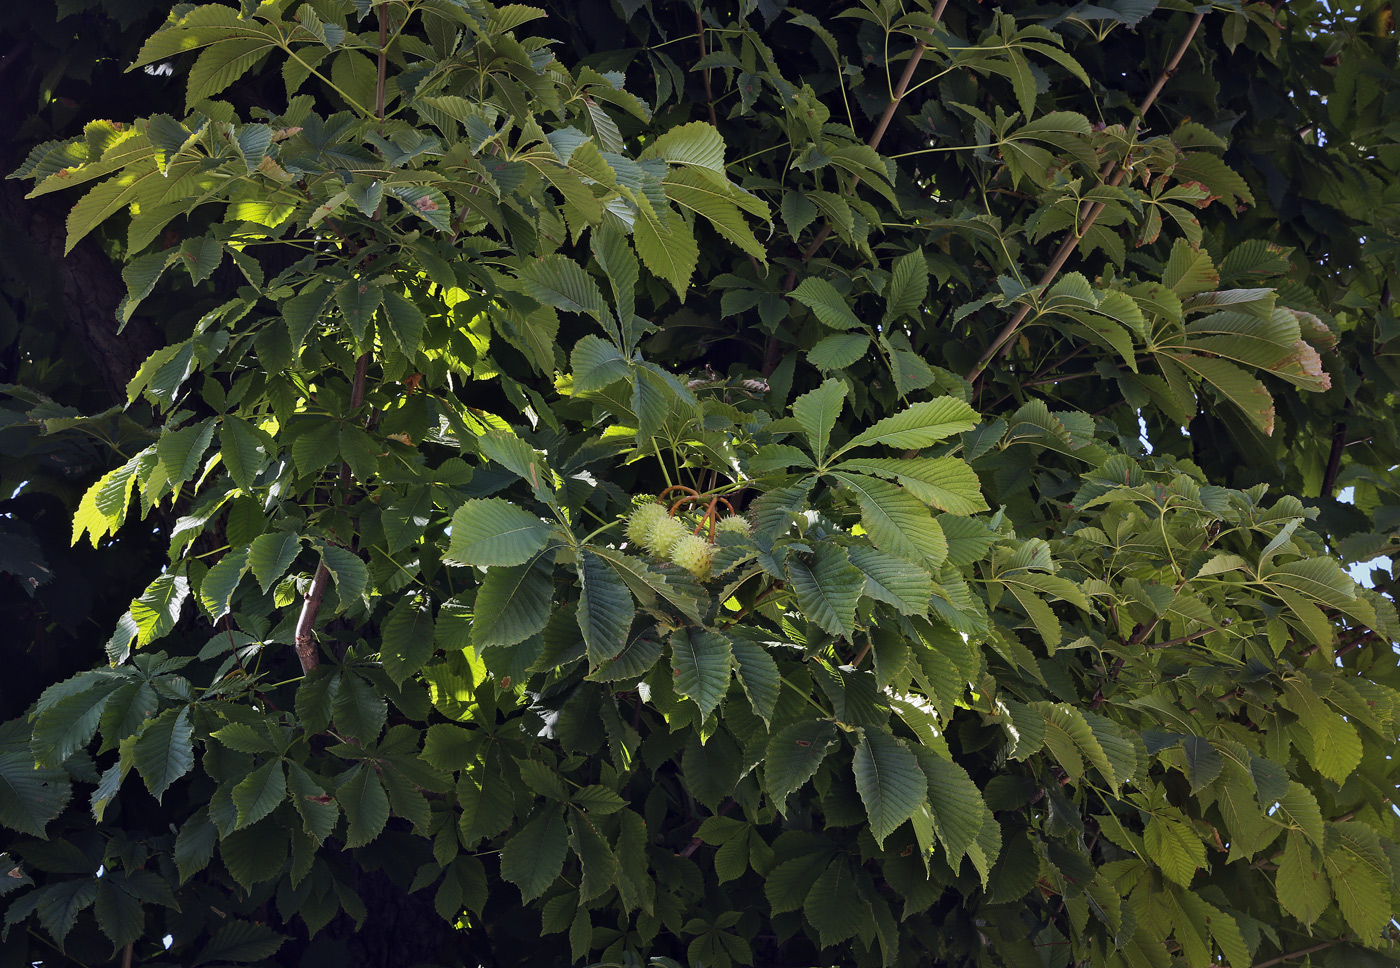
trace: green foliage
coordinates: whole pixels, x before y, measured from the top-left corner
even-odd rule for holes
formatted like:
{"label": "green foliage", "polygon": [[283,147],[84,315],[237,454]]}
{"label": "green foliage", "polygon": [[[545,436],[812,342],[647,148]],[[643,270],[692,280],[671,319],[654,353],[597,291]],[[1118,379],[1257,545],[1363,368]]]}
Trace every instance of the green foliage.
{"label": "green foliage", "polygon": [[[168,540],[168,558],[131,564],[144,586],[106,640],[107,665],[52,684],[23,718],[0,727],[0,823],[15,833],[5,928],[194,964],[267,961],[380,915],[363,899],[371,873],[474,943],[444,943],[433,957],[512,964],[1238,966],[1315,956],[1389,965],[1400,870],[1394,744],[1400,720],[1394,601],[1355,584],[1338,561],[1394,546],[1396,433],[1375,415],[1395,403],[1394,318],[1356,293],[1390,274],[1390,224],[1376,217],[1353,289],[1311,253],[1290,252],[1260,226],[1283,201],[1245,167],[1260,139],[1231,154],[1233,116],[1216,106],[1212,63],[1187,62],[1143,121],[1116,87],[1183,40],[1249,51],[1257,82],[1315,40],[1305,13],[1258,4],[1205,14],[1206,38],[1181,4],[1117,3],[1060,11],[853,3],[818,17],[773,3],[726,8],[624,3],[596,25],[557,11],[452,0],[179,5],[131,66],[175,65],[185,106],[37,146],[18,172],[38,196],[82,185],[67,222],[69,248],[95,233],[127,262],[123,323],[178,295],[200,305],[131,378],[126,402],[150,424],[73,503],[72,541],[108,547],[145,526]],[[1344,192],[1390,203],[1391,123],[1379,114]],[[1314,446],[1351,407],[1374,433],[1356,458]],[[69,430],[41,400],[12,413],[53,436]],[[1381,108],[1338,77],[1347,119]],[[1279,99],[1322,83],[1295,72]],[[1331,499],[1343,479],[1355,489],[1350,513]]]}

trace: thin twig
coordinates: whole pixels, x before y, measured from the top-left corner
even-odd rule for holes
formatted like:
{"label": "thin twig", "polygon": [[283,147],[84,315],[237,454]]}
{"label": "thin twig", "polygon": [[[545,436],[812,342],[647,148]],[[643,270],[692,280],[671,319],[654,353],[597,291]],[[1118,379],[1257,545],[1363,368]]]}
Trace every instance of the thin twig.
{"label": "thin twig", "polygon": [[1155,650],[1167,648],[1187,643],[1203,637],[1213,632],[1221,631],[1214,627],[1204,629],[1196,633],[1179,637],[1166,641],[1145,646],[1149,650]]}
{"label": "thin twig", "polygon": [[[687,858],[692,856],[704,842],[700,837],[694,836],[686,847],[680,852],[680,856]],[[732,798],[723,803],[716,812],[715,816],[723,816],[734,806],[735,802]]]}
{"label": "thin twig", "polygon": [[[328,568],[323,560],[318,565],[298,619],[295,634],[295,648],[303,673],[307,674],[319,666],[319,655],[316,647],[314,629],[331,577]],[[386,113],[388,22],[381,4],[378,10],[379,35],[376,92],[376,118],[382,122]],[[349,410],[357,411],[363,402],[366,376],[370,354],[366,351],[357,361]],[[352,475],[348,463],[342,463],[340,478],[342,485],[347,485]]]}
{"label": "thin twig", "polygon": [[871,651],[873,644],[873,637],[867,637],[867,641],[852,660],[850,665],[854,668],[858,668],[867,654]]}
{"label": "thin twig", "polygon": [[1255,964],[1252,968],[1271,968],[1282,963],[1330,948],[1346,939],[1338,938],[1294,951]]}
{"label": "thin twig", "polygon": [[121,968],[132,968],[134,951],[134,943],[129,941],[123,950]]}
{"label": "thin twig", "polygon": [[[1143,644],[1156,628],[1163,616],[1159,615],[1146,625],[1138,625],[1129,638],[1124,641],[1124,646],[1129,648]],[[1127,661],[1127,656],[1120,656],[1110,669],[1106,683],[1116,683]],[[1090,708],[1096,712],[1106,699],[1103,685],[1100,685],[1091,701]],[[1187,581],[1184,577],[1173,589],[1173,599],[1178,594]],[[1173,640],[1156,646],[1149,646],[1145,648],[1162,648],[1169,645],[1180,644],[1180,641]],[[1218,629],[1207,629],[1199,634],[1205,634]],[[1189,636],[1181,641],[1188,641],[1196,636]]]}
{"label": "thin twig", "polygon": [[[711,83],[710,69],[706,66],[701,72],[707,107],[711,125],[717,128],[717,117],[714,105]],[[701,60],[703,61],[707,55],[705,39],[705,29],[702,16],[701,7],[697,2],[696,11],[696,26]]]}
{"label": "thin twig", "polygon": [[[1104,201],[1091,204],[1079,225],[1070,231],[1053,257],[1037,284],[1037,289],[1042,290],[1054,281],[1085,234],[1106,207]],[[1134,120],[1134,132],[1141,119],[1151,107],[1167,81],[1175,74],[1204,17],[1204,13],[1196,13],[1181,42],[1165,68],[1138,108],[1138,118]],[[978,377],[992,359],[1008,350],[1012,338],[1024,322],[1032,308],[1030,304],[1022,304],[1010,321],[1003,327],[993,342],[983,353],[966,378],[971,382]],[[1108,187],[1115,187],[1121,183],[1128,169],[1110,162],[1100,174]]]}
{"label": "thin twig", "polygon": [[376,117],[381,122],[385,119],[386,109],[387,63],[388,22],[385,16],[383,4],[378,9],[379,35],[378,64],[376,88]]}
{"label": "thin twig", "polygon": [[[1339,658],[1372,641],[1382,641],[1381,637],[1370,629],[1361,631],[1354,639],[1343,643],[1334,651],[1334,658]],[[1299,652],[1299,658],[1305,659],[1319,651],[1321,647],[1315,644]]]}
{"label": "thin twig", "polygon": [[[892,95],[891,99],[867,143],[870,148],[876,149],[883,138],[911,82],[915,70],[928,46],[927,42],[919,40]],[[833,222],[826,221],[813,239],[801,254],[801,262],[808,262],[822,246],[833,230]],[[762,372],[765,378],[771,375],[780,359],[776,334],[769,337]],[[798,267],[792,267],[782,283],[783,292],[788,292],[795,288],[797,281]],[[939,0],[932,16],[935,25],[940,21],[949,0]],[[847,185],[846,192],[852,194],[862,179],[856,174]]]}
{"label": "thin twig", "polygon": [[1341,461],[1347,442],[1346,424],[1339,421],[1334,427],[1331,446],[1319,496],[1326,497],[1332,496],[1341,468]]}

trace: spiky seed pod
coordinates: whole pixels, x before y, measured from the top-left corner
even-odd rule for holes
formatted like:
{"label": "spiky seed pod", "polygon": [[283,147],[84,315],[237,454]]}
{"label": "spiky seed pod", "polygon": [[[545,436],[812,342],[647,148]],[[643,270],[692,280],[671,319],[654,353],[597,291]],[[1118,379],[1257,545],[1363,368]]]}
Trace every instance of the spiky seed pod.
{"label": "spiky seed pod", "polygon": [[657,503],[649,503],[640,506],[634,510],[628,521],[626,532],[627,539],[634,546],[648,546],[648,537],[661,522],[669,518],[665,508]]}
{"label": "spiky seed pod", "polygon": [[720,519],[716,525],[717,532],[731,532],[746,536],[752,532],[749,523],[744,517],[737,515],[732,515]]}
{"label": "spiky seed pod", "polygon": [[675,542],[670,551],[670,558],[676,564],[692,573],[695,577],[703,580],[709,576],[715,549],[705,538],[691,534],[687,534]]}
{"label": "spiky seed pod", "polygon": [[666,557],[678,541],[688,536],[689,532],[684,523],[674,518],[667,516],[657,522],[643,541],[649,551],[658,557]]}

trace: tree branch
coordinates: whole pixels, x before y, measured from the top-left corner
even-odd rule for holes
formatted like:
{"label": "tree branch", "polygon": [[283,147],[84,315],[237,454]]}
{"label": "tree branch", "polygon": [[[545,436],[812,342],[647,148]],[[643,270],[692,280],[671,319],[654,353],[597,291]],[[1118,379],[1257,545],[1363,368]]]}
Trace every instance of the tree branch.
{"label": "tree branch", "polygon": [[384,7],[381,3],[377,10],[379,31],[376,91],[376,118],[383,122],[386,112],[387,60],[388,22],[384,13]]}
{"label": "tree branch", "polygon": [[[322,561],[318,566],[310,588],[304,600],[295,630],[295,648],[303,673],[307,674],[319,666],[319,655],[316,647],[314,627],[331,577],[327,565]],[[363,403],[367,371],[370,355],[367,351],[357,361],[349,409],[352,413],[360,408]],[[348,485],[351,479],[351,471],[348,463],[342,463],[339,479],[342,489]]]}
{"label": "tree branch", "polygon": [[[718,127],[711,84],[711,73],[709,68],[705,66],[701,73],[710,122],[713,127]],[[695,10],[697,35],[701,61],[708,55],[705,40],[705,29],[700,5],[698,3]]]}
{"label": "tree branch", "polygon": [[1327,949],[1345,940],[1345,938],[1339,938],[1294,951],[1255,964],[1252,968],[1270,968],[1288,961]]}
{"label": "tree branch", "polygon": [[1347,442],[1346,428],[1344,423],[1338,421],[1333,431],[1331,447],[1321,487],[1319,496],[1326,497],[1332,496],[1340,470],[1341,461]]}
{"label": "tree branch", "polygon": [[[892,94],[892,98],[867,143],[873,149],[878,148],[911,82],[915,71],[929,45],[921,39],[917,44]],[[822,246],[833,230],[833,222],[826,221],[813,239],[803,251],[800,257],[802,263],[809,261]],[[762,372],[764,377],[769,377],[779,361],[776,336],[769,336]],[[798,267],[793,267],[784,279],[782,288],[785,293],[796,287]],[[939,0],[932,16],[934,24],[939,23],[949,0]],[[858,175],[854,175],[846,188],[846,194],[852,194],[862,179]]]}
{"label": "tree branch", "polygon": [[[1105,202],[1096,202],[1091,205],[1077,227],[1069,232],[1037,283],[1037,288],[1042,290],[1055,280],[1084,235],[1093,224],[1105,207]],[[1204,13],[1196,13],[1181,42],[1161,74],[1139,106],[1133,129],[1136,133],[1137,126],[1155,101],[1166,83],[1176,72],[1204,17]],[[971,382],[978,377],[990,361],[1008,349],[1012,338],[1025,321],[1032,308],[1029,304],[1022,304],[1010,321],[1003,327],[993,342],[983,353],[966,378]],[[1120,184],[1128,171],[1127,167],[1110,162],[1100,174],[1110,188]]]}

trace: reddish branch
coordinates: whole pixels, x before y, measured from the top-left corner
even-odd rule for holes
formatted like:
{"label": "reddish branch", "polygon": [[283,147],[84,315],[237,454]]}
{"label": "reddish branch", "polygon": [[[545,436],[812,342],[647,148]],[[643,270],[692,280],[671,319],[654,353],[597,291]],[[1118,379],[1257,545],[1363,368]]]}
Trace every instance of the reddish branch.
{"label": "reddish branch", "polygon": [[[1371,630],[1362,630],[1351,639],[1343,643],[1336,649],[1334,657],[1339,658],[1360,647],[1371,642],[1378,642],[1383,641],[1377,633]],[[1312,645],[1299,652],[1299,658],[1307,658],[1319,651],[1320,647],[1316,645]]]}
{"label": "reddish branch", "polygon": [[[1037,283],[1037,287],[1042,290],[1055,280],[1084,235],[1095,222],[1105,207],[1105,202],[1097,202],[1090,205],[1078,226],[1069,232]],[[1142,118],[1154,103],[1166,83],[1176,72],[1204,17],[1204,13],[1197,13],[1193,18],[1182,40],[1163,71],[1138,108],[1138,118],[1134,122],[1134,132]],[[1022,304],[1010,321],[1004,326],[967,375],[969,381],[975,380],[993,358],[1006,352],[1012,338],[1025,321],[1032,308],[1030,304]],[[1128,167],[1110,162],[1100,174],[1106,186],[1115,187],[1122,182],[1128,171]]]}
{"label": "reddish branch", "polygon": [[[295,633],[295,650],[303,673],[309,673],[320,665],[315,636],[315,625],[331,579],[330,571],[323,559],[318,565],[298,618]],[[387,66],[388,24],[382,6],[378,9],[379,31],[378,65],[376,91],[376,116],[382,122],[385,117]],[[349,410],[352,414],[360,409],[364,400],[366,377],[371,354],[365,351],[358,359],[353,379]],[[348,463],[342,463],[338,477],[343,492],[353,477]]]}
{"label": "reddish branch", "polygon": [[[704,842],[700,837],[694,836],[686,847],[680,852],[680,856],[688,858],[693,855]],[[731,799],[724,802],[717,811],[715,816],[724,816],[734,805],[734,801]]]}
{"label": "reddish branch", "polygon": [[[315,624],[331,578],[327,564],[322,560],[318,566],[297,622],[295,636],[295,648],[303,673],[308,673],[320,665],[315,639]],[[367,370],[370,357],[368,352],[358,358],[352,388],[352,394],[349,408],[352,413],[358,410],[363,403]],[[351,473],[348,463],[342,463],[339,478],[342,489],[349,485]]]}

